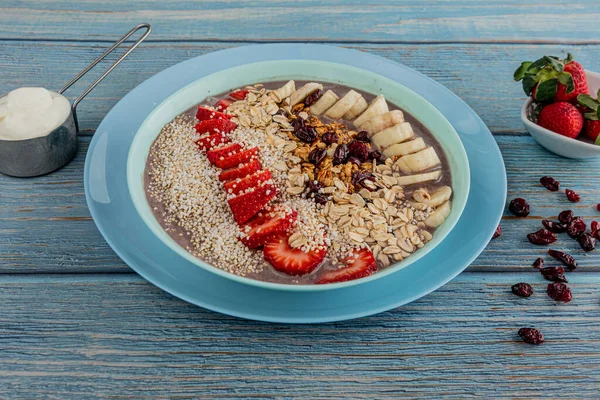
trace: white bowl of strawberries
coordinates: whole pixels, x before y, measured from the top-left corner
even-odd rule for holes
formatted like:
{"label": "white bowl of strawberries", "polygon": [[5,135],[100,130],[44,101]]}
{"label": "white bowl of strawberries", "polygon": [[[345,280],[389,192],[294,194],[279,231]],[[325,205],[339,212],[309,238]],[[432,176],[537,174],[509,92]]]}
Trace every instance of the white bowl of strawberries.
{"label": "white bowl of strawberries", "polygon": [[524,62],[515,72],[514,77],[516,81],[522,81],[524,92],[530,96],[522,108],[521,118],[527,130],[538,143],[550,151],[564,157],[582,159],[600,157],[600,103],[598,99],[600,95],[600,74],[586,70],[570,56],[563,60],[549,55],[534,62]]}

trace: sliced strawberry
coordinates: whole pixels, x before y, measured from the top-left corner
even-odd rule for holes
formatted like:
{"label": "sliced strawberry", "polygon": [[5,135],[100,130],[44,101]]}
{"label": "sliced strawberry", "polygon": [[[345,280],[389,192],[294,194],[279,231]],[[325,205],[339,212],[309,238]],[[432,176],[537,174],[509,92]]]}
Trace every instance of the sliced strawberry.
{"label": "sliced strawberry", "polygon": [[319,284],[323,284],[341,282],[362,278],[370,275],[377,270],[377,265],[375,260],[371,251],[367,249],[359,249],[342,261],[349,266],[347,266],[338,270],[326,272],[316,283]]}
{"label": "sliced strawberry", "polygon": [[249,248],[257,248],[263,245],[280,234],[287,232],[295,221],[298,214],[294,211],[290,213],[275,209],[267,212],[260,212],[240,228],[247,235],[240,240]]}
{"label": "sliced strawberry", "polygon": [[265,184],[254,189],[254,191],[242,194],[228,200],[228,203],[236,221],[240,225],[246,222],[255,215],[267,205],[269,201],[275,197],[277,193],[277,187],[270,184]]}
{"label": "sliced strawberry", "polygon": [[263,252],[265,260],[271,264],[278,271],[291,275],[303,275],[311,272],[324,260],[326,253],[325,249],[313,251],[305,252],[300,249],[295,249],[290,247],[288,241],[290,234],[279,234],[267,242],[264,246]]}
{"label": "sliced strawberry", "polygon": [[229,105],[233,103],[235,101],[228,99],[221,99],[215,104],[215,108],[219,111],[223,111],[226,110],[229,106]]}
{"label": "sliced strawberry", "polygon": [[217,111],[219,110],[212,109],[207,107],[199,106],[196,114],[196,118],[201,121],[207,120],[218,119],[222,119],[229,120],[234,116]]}
{"label": "sliced strawberry", "polygon": [[202,121],[195,126],[195,130],[200,134],[208,133],[211,134],[217,133],[221,133],[225,134],[230,132],[237,128],[237,126],[235,123],[228,120],[221,120],[206,120]]}
{"label": "sliced strawberry", "polygon": [[227,194],[232,194],[237,195],[241,193],[246,191],[247,189],[252,188],[259,186],[266,181],[270,180],[272,176],[269,170],[263,170],[247,176],[241,179],[236,179],[225,183],[224,186]]}
{"label": "sliced strawberry", "polygon": [[234,91],[229,94],[230,97],[237,100],[244,100],[246,97],[248,93],[248,90],[236,90],[238,91]]}
{"label": "sliced strawberry", "polygon": [[219,180],[223,182],[227,182],[232,180],[239,179],[243,178],[260,170],[262,167],[260,163],[257,159],[253,159],[253,160],[245,164],[243,164],[235,168],[225,170],[219,174]]}
{"label": "sliced strawberry", "polygon": [[258,151],[258,147],[253,148],[237,152],[233,154],[228,157],[222,158],[217,159],[214,164],[218,167],[222,169],[226,169],[233,168],[252,159],[257,157]]}
{"label": "sliced strawberry", "polygon": [[218,166],[217,163],[224,159],[228,158],[233,155],[241,151],[243,147],[238,143],[230,143],[223,146],[216,147],[206,152],[207,157],[212,164]]}
{"label": "sliced strawberry", "polygon": [[211,135],[205,136],[199,139],[196,143],[202,150],[208,150],[225,143],[227,143],[231,140],[223,134],[219,133],[216,133]]}

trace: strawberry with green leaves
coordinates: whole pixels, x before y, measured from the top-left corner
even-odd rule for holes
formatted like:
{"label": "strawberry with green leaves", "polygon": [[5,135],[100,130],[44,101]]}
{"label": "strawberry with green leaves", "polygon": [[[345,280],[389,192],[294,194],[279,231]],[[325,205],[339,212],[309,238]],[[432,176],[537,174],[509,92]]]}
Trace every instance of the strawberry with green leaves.
{"label": "strawberry with green leaves", "polygon": [[562,60],[554,56],[545,56],[534,62],[527,61],[522,63],[520,67],[514,72],[514,81],[522,81],[523,89],[526,95],[533,97],[537,103],[564,102],[577,103],[577,97],[582,94],[589,94],[588,86],[585,71],[579,63],[573,60],[573,56],[569,53],[567,58]]}
{"label": "strawberry with green leaves", "polygon": [[600,140],[597,139],[600,135],[600,89],[597,94],[597,98],[595,99],[589,95],[583,94],[578,96],[578,101],[584,112],[584,123],[583,132],[585,136],[592,140],[597,144],[600,144]]}

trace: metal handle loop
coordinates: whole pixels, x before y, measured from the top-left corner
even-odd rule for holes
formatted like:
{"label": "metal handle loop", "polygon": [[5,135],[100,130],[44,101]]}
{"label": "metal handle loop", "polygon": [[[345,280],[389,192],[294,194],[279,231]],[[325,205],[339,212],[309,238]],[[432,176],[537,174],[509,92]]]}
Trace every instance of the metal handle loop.
{"label": "metal handle loop", "polygon": [[142,42],[151,33],[151,26],[146,23],[136,26],[127,33],[101,55],[85,68],[62,88],[57,92],[61,94],[71,87],[75,83],[89,71],[136,32],[141,29],[146,29],[146,32],[130,47],[98,78],[91,84],[73,101],[72,110],[76,129],[79,131],[78,121],[76,111],[77,106],[81,100],[85,98],[96,86]]}

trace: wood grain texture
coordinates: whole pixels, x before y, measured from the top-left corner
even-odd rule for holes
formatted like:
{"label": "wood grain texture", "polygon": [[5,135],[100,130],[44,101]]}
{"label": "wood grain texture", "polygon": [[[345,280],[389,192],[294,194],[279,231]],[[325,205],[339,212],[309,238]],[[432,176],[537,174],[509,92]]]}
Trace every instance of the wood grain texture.
{"label": "wood grain texture", "polygon": [[489,1],[449,0],[428,1],[426,6],[421,3],[391,0],[372,2],[365,0],[329,0],[325,1],[309,0],[290,2],[278,0],[244,1],[160,1],[141,0],[125,2],[114,0],[100,2],[92,1],[36,1],[26,0],[13,4],[5,4],[0,13],[0,38],[43,40],[110,40],[119,32],[125,32],[133,25],[142,21],[151,23],[155,27],[152,40],[282,41],[287,40],[318,41],[349,41],[438,43],[443,42],[539,42],[600,43],[597,33],[597,21],[600,17],[600,6],[594,0],[582,0],[574,4],[553,0],[541,2],[523,2],[516,0]]}
{"label": "wood grain texture", "polygon": [[[568,52],[575,53],[579,61],[589,69],[600,71],[600,66],[597,55],[600,51],[600,46],[574,46],[554,45],[550,46],[518,45],[393,45],[344,44],[344,46],[384,57],[404,64],[421,72],[443,84],[463,99],[479,114],[494,133],[521,134],[525,132],[519,117],[521,108],[525,97],[520,84],[513,82],[512,73],[521,60],[534,59],[546,54],[564,55]],[[3,78],[0,82],[0,94],[25,85],[39,85],[58,89],[105,49],[107,45],[103,43],[39,43],[0,41],[0,62]],[[146,79],[174,64],[205,53],[244,44],[240,43],[144,43],[79,105],[80,128],[89,131],[95,129],[106,114],[123,96]],[[67,93],[70,98],[76,97],[93,76],[100,75],[98,70]]]}
{"label": "wood grain texture", "polygon": [[[50,280],[43,276],[0,276],[0,328],[2,356],[0,363],[0,387],[7,398],[145,397],[192,398],[311,397],[367,398],[425,397],[538,397],[594,398],[598,392],[600,333],[598,274],[574,272],[568,275],[575,299],[570,304],[557,304],[544,294],[546,283],[534,272],[528,278],[536,293],[526,300],[510,294],[510,285],[524,278],[522,274],[465,273],[439,290],[411,304],[389,312],[353,321],[316,325],[280,325],[245,321],[212,313],[173,298],[134,275],[63,276]],[[522,326],[536,326],[546,335],[546,343],[537,347],[520,342],[516,332]]]}
{"label": "wood grain texture", "polygon": [[[79,153],[73,162],[62,170],[48,176],[30,179],[18,179],[0,175],[0,273],[61,273],[128,272],[129,268],[115,255],[100,235],[91,218],[85,202],[83,186],[83,165],[90,137],[81,137]],[[531,215],[525,219],[514,218],[507,211],[502,224],[503,236],[491,242],[488,247],[468,270],[475,271],[530,271],[530,265],[536,257],[543,256],[547,249],[543,246],[534,246],[527,241],[526,234],[540,229],[542,218],[555,218],[563,209],[572,209],[589,223],[593,219],[600,219],[600,214],[594,207],[600,200],[600,187],[595,183],[599,180],[600,161],[577,162],[556,156],[543,149],[528,136],[501,136],[497,139],[505,160],[508,176],[508,198],[523,197],[531,203]],[[600,271],[600,251],[584,253],[576,242],[565,235],[561,235],[559,241],[551,247],[568,251],[576,257],[583,270]],[[563,192],[549,192],[539,184],[539,178],[544,175],[551,175],[562,182],[563,186],[577,190],[582,195],[582,201],[576,204],[568,202]]]}

